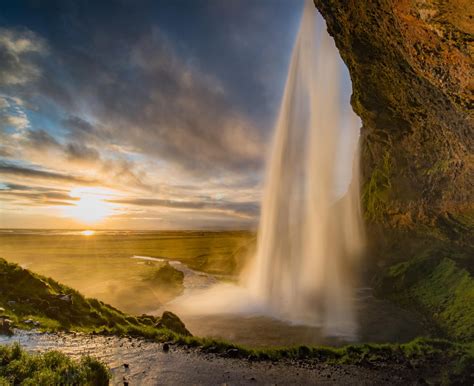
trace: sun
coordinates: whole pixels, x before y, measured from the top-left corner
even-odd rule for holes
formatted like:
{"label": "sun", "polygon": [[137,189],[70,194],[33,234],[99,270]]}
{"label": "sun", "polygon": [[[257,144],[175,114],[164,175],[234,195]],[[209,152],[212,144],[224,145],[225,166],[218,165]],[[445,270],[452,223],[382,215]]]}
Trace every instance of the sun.
{"label": "sun", "polygon": [[73,189],[69,195],[74,198],[78,198],[78,200],[73,206],[66,208],[66,215],[75,219],[85,224],[94,224],[99,222],[110,216],[113,211],[113,206],[106,201],[107,197],[102,191],[89,188],[83,188],[79,189]]}

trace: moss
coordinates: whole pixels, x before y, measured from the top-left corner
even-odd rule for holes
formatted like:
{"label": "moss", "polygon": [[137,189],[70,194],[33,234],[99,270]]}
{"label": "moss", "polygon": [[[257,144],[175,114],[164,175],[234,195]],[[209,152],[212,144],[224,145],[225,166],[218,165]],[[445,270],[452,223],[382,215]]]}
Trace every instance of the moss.
{"label": "moss", "polygon": [[422,312],[430,317],[445,334],[454,339],[468,341],[474,340],[474,280],[471,274],[452,259],[444,256],[433,257],[421,256],[405,262],[399,263],[388,268],[378,280],[377,289],[377,294],[391,299],[405,306]]}
{"label": "moss", "polygon": [[428,175],[428,176],[436,174],[443,174],[447,171],[449,170],[450,164],[453,161],[447,160],[438,160],[433,166],[424,170],[424,174]]}
{"label": "moss", "polygon": [[83,385],[109,385],[110,373],[104,364],[90,357],[84,357],[79,361],[75,361],[64,354],[53,350],[43,354],[30,354],[21,349],[17,343],[11,346],[0,346],[0,385]]}
{"label": "moss", "polygon": [[391,184],[390,176],[392,164],[389,152],[386,151],[383,158],[383,161],[379,167],[374,169],[370,177],[363,187],[362,200],[366,219],[371,220],[376,220],[380,218],[385,211],[389,197],[389,195]]}

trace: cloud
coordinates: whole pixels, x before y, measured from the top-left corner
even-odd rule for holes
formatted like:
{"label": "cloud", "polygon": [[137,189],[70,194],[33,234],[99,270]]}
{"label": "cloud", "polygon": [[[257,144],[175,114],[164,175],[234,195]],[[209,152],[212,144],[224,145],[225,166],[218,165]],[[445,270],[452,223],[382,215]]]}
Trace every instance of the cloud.
{"label": "cloud", "polygon": [[6,183],[0,190],[0,200],[8,202],[18,202],[22,205],[37,206],[70,206],[75,204],[79,199],[75,197],[71,197],[67,190],[56,189],[34,186],[30,186],[22,184]]}
{"label": "cloud", "polygon": [[41,130],[29,130],[26,134],[26,139],[29,145],[33,148],[42,150],[50,148],[54,148],[61,147],[57,140],[44,130],[40,129]]}
{"label": "cloud", "polygon": [[0,114],[0,127],[4,128],[7,127],[12,127],[17,130],[22,130],[28,127],[29,126],[29,122],[28,118],[24,115],[16,115],[4,114]]}
{"label": "cloud", "polygon": [[143,198],[125,198],[123,199],[112,199],[107,202],[124,205],[128,205],[148,207],[158,207],[180,209],[201,209],[219,211],[230,212],[247,217],[253,217],[257,215],[259,210],[259,204],[255,202],[230,202],[215,200],[210,201],[206,200],[181,201],[165,199]]}
{"label": "cloud", "polygon": [[21,30],[0,28],[0,85],[4,86],[24,84],[37,79],[41,75],[41,70],[34,60],[34,55],[42,55],[46,53],[47,49],[43,39],[28,29]]}
{"label": "cloud", "polygon": [[98,184],[98,181],[81,177],[49,171],[20,166],[0,161],[0,175],[4,175],[9,176],[42,180],[46,180],[58,182],[71,184],[90,185],[94,185]]}
{"label": "cloud", "polygon": [[[100,39],[91,38],[87,50],[68,50],[51,48],[55,64],[42,68],[43,76],[34,86],[37,90],[33,93],[29,84],[29,94],[46,96],[70,115],[62,121],[70,137],[76,140],[99,145],[103,144],[132,147],[135,151],[167,162],[186,172],[205,175],[244,172],[249,169],[261,169],[264,151],[263,137],[253,121],[234,106],[219,81],[176,53],[171,43],[158,27],[144,27],[132,36],[124,37],[117,31],[119,36],[102,47]],[[89,117],[94,123],[78,115],[79,106],[87,106]],[[72,154],[79,149],[77,144],[70,149]],[[67,73],[63,78],[58,78],[57,73]],[[123,52],[131,54],[124,57]],[[57,68],[59,62],[62,68]]]}
{"label": "cloud", "polygon": [[69,159],[83,161],[83,160],[90,161],[96,161],[100,159],[100,155],[97,150],[86,145],[81,143],[68,143],[65,148],[65,151]]}

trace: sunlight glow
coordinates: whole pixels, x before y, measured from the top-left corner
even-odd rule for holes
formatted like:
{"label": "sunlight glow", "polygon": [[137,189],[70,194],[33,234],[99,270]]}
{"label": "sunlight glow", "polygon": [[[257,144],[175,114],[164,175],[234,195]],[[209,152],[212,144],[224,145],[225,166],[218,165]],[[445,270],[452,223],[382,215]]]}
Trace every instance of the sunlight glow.
{"label": "sunlight glow", "polygon": [[91,236],[95,234],[96,233],[92,230],[85,230],[80,233],[84,236]]}
{"label": "sunlight glow", "polygon": [[[113,211],[113,205],[105,201],[107,199],[106,192],[102,190],[90,188],[71,189],[70,196],[79,199],[75,205],[65,209],[65,215],[73,218],[83,223],[88,224],[96,223],[111,215]],[[84,231],[83,235],[89,235],[84,232],[94,232],[92,231]]]}

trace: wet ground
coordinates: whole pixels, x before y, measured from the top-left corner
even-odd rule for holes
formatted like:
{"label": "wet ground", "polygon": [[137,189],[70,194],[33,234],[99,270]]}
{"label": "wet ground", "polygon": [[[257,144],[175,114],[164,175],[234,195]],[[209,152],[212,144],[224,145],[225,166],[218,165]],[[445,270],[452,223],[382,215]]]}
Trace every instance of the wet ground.
{"label": "wet ground", "polygon": [[224,358],[213,354],[206,354],[197,349],[190,349],[172,346],[168,352],[163,352],[163,344],[138,339],[83,335],[85,334],[45,334],[18,331],[13,337],[0,336],[0,344],[7,344],[17,341],[29,351],[44,351],[50,349],[56,349],[74,357],[89,355],[99,358],[109,366],[113,375],[112,384],[119,385],[261,385],[313,385],[317,384],[360,385],[372,385],[389,384],[398,385],[417,384],[418,378],[415,370],[395,364],[366,367],[350,365],[334,365],[318,364],[308,361],[304,362],[282,361],[276,363],[268,362],[253,362],[243,359]]}

